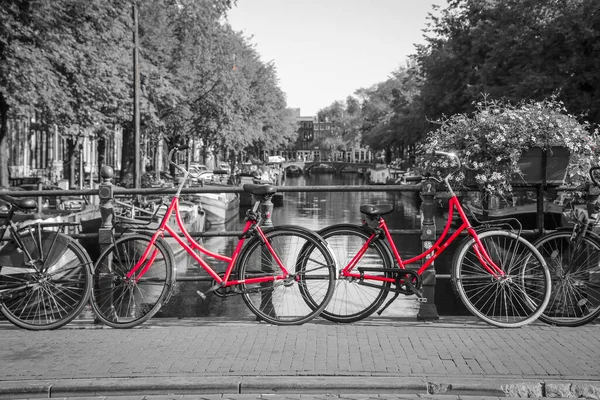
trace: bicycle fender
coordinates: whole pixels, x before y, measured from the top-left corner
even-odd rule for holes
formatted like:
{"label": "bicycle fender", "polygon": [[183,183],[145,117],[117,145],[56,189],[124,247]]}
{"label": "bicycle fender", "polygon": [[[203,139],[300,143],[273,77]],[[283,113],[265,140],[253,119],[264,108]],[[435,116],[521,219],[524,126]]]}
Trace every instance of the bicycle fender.
{"label": "bicycle fender", "polygon": [[318,231],[319,234],[322,235],[327,232],[334,229],[341,228],[356,228],[363,229],[363,226],[358,224],[344,223],[340,223],[342,224],[337,224],[326,227]]}

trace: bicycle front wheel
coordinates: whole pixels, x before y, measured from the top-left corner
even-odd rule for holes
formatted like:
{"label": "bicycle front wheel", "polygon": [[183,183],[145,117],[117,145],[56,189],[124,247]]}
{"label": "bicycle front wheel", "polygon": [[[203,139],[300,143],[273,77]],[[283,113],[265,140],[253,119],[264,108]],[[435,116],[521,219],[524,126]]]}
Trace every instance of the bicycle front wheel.
{"label": "bicycle front wheel", "polygon": [[[378,309],[387,296],[390,289],[390,282],[374,279],[360,279],[345,277],[340,274],[336,283],[336,289],[332,298],[320,316],[333,322],[344,323],[349,323],[364,319],[369,316]],[[345,268],[353,258],[357,256],[371,235],[363,230],[360,226],[340,224],[327,227],[318,233],[327,241],[335,255],[341,269]],[[358,273],[362,270],[366,275],[377,277],[387,277],[391,274],[385,271],[390,268],[392,256],[387,246],[376,238],[368,247],[351,272]]]}
{"label": "bicycle front wheel", "polygon": [[173,256],[169,246],[163,239],[159,238],[151,245],[151,236],[139,234],[122,237],[112,245],[102,252],[94,267],[92,299],[92,305],[97,316],[104,324],[116,328],[130,328],[142,324],[156,314],[173,289]]}
{"label": "bicycle front wheel", "polygon": [[[245,303],[258,319],[277,325],[295,325],[304,323],[318,316],[326,306],[334,291],[336,267],[334,258],[323,239],[312,231],[297,227],[291,228],[278,227],[263,231],[274,252],[270,251],[260,237],[253,238],[244,248],[238,259],[238,274],[241,281],[240,290]],[[284,275],[276,260],[280,259],[288,274]],[[313,296],[309,299],[304,295],[309,292]]]}
{"label": "bicycle front wheel", "polygon": [[508,231],[487,231],[478,235],[485,250],[493,262],[504,272],[503,276],[491,274],[480,262],[482,252],[473,238],[468,238],[456,253],[452,273],[452,281],[463,303],[471,313],[488,323],[501,327],[518,327],[533,322],[542,314],[548,303],[551,288],[550,275],[545,261],[532,244],[520,236]]}
{"label": "bicycle front wheel", "polygon": [[68,236],[58,232],[33,229],[23,229],[18,235],[24,247],[19,246],[15,241],[10,241],[0,251],[0,308],[4,316],[15,325],[28,330],[41,330],[54,329],[64,326],[80,314],[88,301],[91,289],[92,281],[90,269],[91,261],[86,251],[76,242]]}
{"label": "bicycle front wheel", "polygon": [[544,322],[555,325],[573,327],[583,325],[592,321],[600,314],[600,241],[589,235],[571,240],[572,231],[558,231],[541,237],[534,244],[544,258],[550,271],[552,284],[552,290],[549,304],[540,318]]}

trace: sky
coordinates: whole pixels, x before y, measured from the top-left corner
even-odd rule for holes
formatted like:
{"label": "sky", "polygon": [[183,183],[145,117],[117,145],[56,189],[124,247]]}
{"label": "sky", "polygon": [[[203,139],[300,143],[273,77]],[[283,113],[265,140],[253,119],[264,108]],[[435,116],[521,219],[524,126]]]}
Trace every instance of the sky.
{"label": "sky", "polygon": [[409,55],[417,52],[413,44],[425,42],[422,31],[425,27],[427,13],[437,14],[431,6],[435,4],[446,8],[447,0],[237,0],[237,5],[228,14],[227,19],[235,31],[242,31],[259,53],[263,62],[273,62],[276,67],[280,87],[286,94],[288,107],[301,109],[301,115],[306,116],[316,115],[319,110],[330,105],[336,100],[343,101],[358,89],[370,87],[387,79],[393,71],[405,63]]}

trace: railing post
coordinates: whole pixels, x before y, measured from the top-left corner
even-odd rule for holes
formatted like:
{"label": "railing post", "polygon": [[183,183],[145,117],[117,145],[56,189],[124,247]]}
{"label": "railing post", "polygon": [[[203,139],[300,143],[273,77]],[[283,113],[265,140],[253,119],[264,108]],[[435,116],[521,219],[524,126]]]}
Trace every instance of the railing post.
{"label": "railing post", "polygon": [[274,208],[274,204],[272,202],[272,196],[267,196],[261,203],[261,207],[260,211],[263,217],[263,219],[261,225],[263,227],[269,227],[273,226],[273,223],[271,219],[272,213]]}
{"label": "railing post", "polygon": [[114,171],[112,167],[108,166],[103,166],[100,172],[101,177],[103,180],[99,185],[99,192],[101,223],[98,234],[99,234],[99,243],[101,251],[112,243],[112,233],[114,214],[114,207],[113,202],[114,196],[112,180],[114,176]]}
{"label": "railing post", "polygon": [[[43,213],[43,200],[42,196],[38,196],[37,201],[37,212],[41,214],[42,213]],[[43,190],[43,184],[41,179],[39,179],[37,185],[37,190]]]}
{"label": "railing post", "polygon": [[[261,223],[261,227],[271,227],[273,224],[271,217],[274,206],[271,200],[271,196],[267,196],[262,202],[260,211],[262,215],[263,219]],[[272,290],[266,290],[261,292],[261,301],[260,310],[273,316],[275,312],[272,300],[273,291]],[[262,259],[261,271],[263,271],[270,274],[274,272],[270,263],[266,261],[270,259],[270,252],[263,244],[261,250],[262,254],[261,261]],[[273,282],[265,282],[260,284],[263,287],[272,287]]]}
{"label": "railing post", "polygon": [[[422,233],[421,235],[422,247],[424,251],[430,249],[435,242],[436,236],[435,214],[434,205],[434,198],[436,190],[435,183],[432,179],[425,179],[422,183],[421,191],[422,199],[421,209],[422,213]],[[423,297],[428,301],[420,303],[420,307],[417,315],[417,319],[424,320],[439,319],[435,302],[435,294],[436,276],[433,262],[428,269],[422,274],[423,284]]]}

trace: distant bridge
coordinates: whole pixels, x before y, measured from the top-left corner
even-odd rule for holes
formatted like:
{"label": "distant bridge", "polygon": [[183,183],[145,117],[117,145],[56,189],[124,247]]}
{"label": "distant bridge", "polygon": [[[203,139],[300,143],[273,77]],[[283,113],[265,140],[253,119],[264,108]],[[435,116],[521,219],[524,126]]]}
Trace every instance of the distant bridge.
{"label": "distant bridge", "polygon": [[318,167],[329,167],[335,169],[335,173],[338,175],[345,171],[357,171],[358,169],[362,169],[375,168],[376,164],[375,163],[359,162],[323,161],[311,161],[307,162],[295,161],[287,161],[281,164],[286,171],[288,167],[295,166],[301,169],[303,173],[310,173],[313,168]]}

